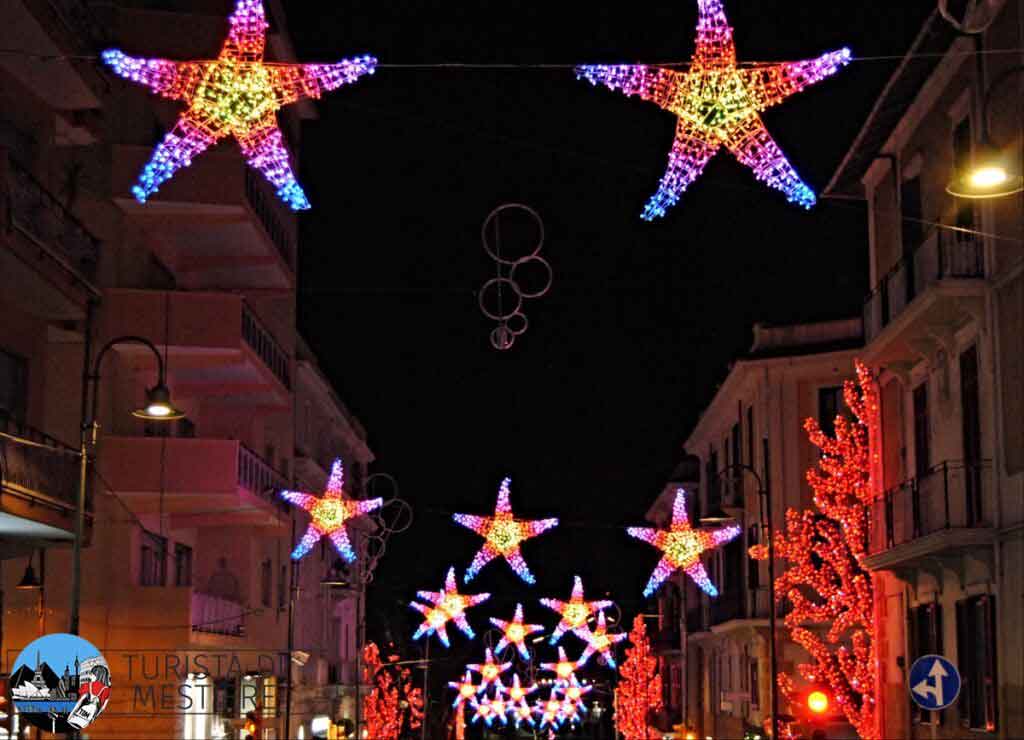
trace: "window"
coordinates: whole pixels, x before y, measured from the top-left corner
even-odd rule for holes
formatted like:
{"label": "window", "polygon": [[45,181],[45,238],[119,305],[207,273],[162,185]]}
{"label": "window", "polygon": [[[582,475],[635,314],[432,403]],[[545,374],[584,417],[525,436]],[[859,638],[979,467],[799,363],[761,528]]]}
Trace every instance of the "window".
{"label": "window", "polygon": [[835,419],[842,414],[845,407],[843,399],[843,387],[828,387],[819,389],[818,394],[818,422],[823,432],[833,438],[835,434]]}
{"label": "window", "polygon": [[923,226],[922,221],[923,211],[921,182],[920,175],[903,181],[901,190],[902,210],[903,257],[910,257],[923,242]]}
{"label": "window", "polygon": [[747,463],[753,468],[755,464],[755,454],[754,413],[753,405],[747,409],[746,415],[747,435],[748,458]]}
{"label": "window", "polygon": [[915,447],[915,472],[918,479],[925,478],[931,466],[930,459],[930,426],[928,394],[928,385],[926,381],[913,390],[914,443]]}
{"label": "window", "polygon": [[0,349],[0,416],[8,416],[18,421],[24,421],[27,409],[28,381],[28,361],[19,356]]}
{"label": "window", "polygon": [[[942,624],[942,610],[940,604],[932,603],[918,606],[908,610],[908,633],[910,637],[911,658],[907,665],[912,665],[915,660],[927,655],[943,655]],[[915,721],[924,724],[936,723],[941,724],[941,714],[923,710],[912,700],[912,716]]]}
{"label": "window", "polygon": [[968,526],[976,526],[983,521],[981,466],[982,459],[980,394],[979,381],[979,368],[977,346],[972,346],[961,355],[960,359],[963,453],[965,468],[967,519]]}
{"label": "window", "polygon": [[269,608],[272,604],[271,598],[272,590],[272,566],[271,561],[267,558],[261,565],[260,583],[261,603],[263,607]]}
{"label": "window", "polygon": [[143,530],[141,534],[142,539],[140,565],[140,585],[149,587],[166,586],[167,539]]}
{"label": "window", "polygon": [[284,609],[287,605],[287,596],[288,590],[287,586],[288,574],[288,569],[286,565],[282,565],[280,568],[280,577],[278,583],[278,609]]}
{"label": "window", "polygon": [[731,431],[732,463],[734,465],[742,464],[742,429],[741,425],[738,421],[733,427]]}
{"label": "window", "polygon": [[[708,460],[706,467],[707,493],[705,497],[707,511],[714,511],[721,507],[721,495],[720,482],[718,478],[719,466],[717,452],[712,449],[709,453]],[[691,516],[699,515],[702,512],[693,512]]]}
{"label": "window", "polygon": [[759,666],[757,658],[750,658],[749,663],[749,688],[750,704],[752,708],[758,708],[760,705],[759,672]]}
{"label": "window", "polygon": [[[957,172],[965,171],[970,165],[972,160],[972,153],[973,135],[970,116],[965,116],[953,130],[953,153],[954,167]],[[975,216],[974,203],[969,199],[956,199],[956,226],[965,229],[973,231],[976,223]],[[958,231],[955,236],[959,239],[969,239],[971,236]]]}
{"label": "window", "polygon": [[997,643],[995,597],[991,595],[981,595],[957,602],[957,620],[958,662],[963,681],[959,702],[960,721],[962,725],[969,728],[994,732],[998,730],[997,679]]}
{"label": "window", "polygon": [[[760,562],[750,557],[746,558],[748,565],[748,590],[755,591],[760,588]],[[747,548],[749,552],[749,548],[759,544],[760,540],[760,525],[754,525],[748,528]],[[756,594],[752,598],[756,605]]]}
{"label": "window", "polygon": [[192,575],[193,551],[191,547],[178,543],[175,546],[175,586],[183,587],[192,585]]}

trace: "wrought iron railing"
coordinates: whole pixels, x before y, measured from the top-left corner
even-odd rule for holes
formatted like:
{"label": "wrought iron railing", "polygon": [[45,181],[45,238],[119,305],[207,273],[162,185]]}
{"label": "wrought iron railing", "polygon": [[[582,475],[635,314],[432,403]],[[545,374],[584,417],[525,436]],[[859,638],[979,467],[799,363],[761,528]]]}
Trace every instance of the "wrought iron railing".
{"label": "wrought iron railing", "polygon": [[11,225],[25,234],[39,245],[48,249],[68,266],[89,279],[94,279],[99,258],[100,242],[82,226],[78,220],[25,169],[9,157],[6,164],[9,175],[8,185]]}
{"label": "wrought iron railing", "polygon": [[266,190],[258,174],[254,173],[249,167],[245,169],[245,189],[247,201],[255,214],[262,224],[268,236],[289,268],[294,272],[296,251],[295,242],[286,226],[282,223],[279,215],[276,210],[279,207]]}
{"label": "wrought iron railing", "polygon": [[976,236],[941,228],[934,230],[913,253],[898,262],[866,299],[864,309],[864,323],[867,341],[871,341],[893,321],[901,315],[914,300],[936,283],[946,280],[981,279],[985,277],[983,242]]}
{"label": "wrought iron railing", "polygon": [[191,599],[191,613],[192,631],[202,633],[241,637],[245,635],[246,612],[245,606],[237,602],[197,591],[193,591]]}
{"label": "wrought iron railing", "polygon": [[887,491],[873,503],[871,553],[878,553],[940,531],[958,528],[974,528],[992,526],[984,498],[989,486],[990,465],[986,462],[967,463],[956,461],[947,461],[930,469],[925,475],[907,481]]}
{"label": "wrought iron railing", "polygon": [[79,458],[76,451],[57,440],[0,412],[0,432],[7,436],[0,435],[0,482],[5,487],[30,496],[34,495],[51,499],[70,508],[76,507],[79,477]]}
{"label": "wrought iron railing", "polygon": [[291,368],[290,359],[288,355],[273,338],[269,331],[264,328],[259,320],[247,305],[243,303],[242,324],[242,335],[244,340],[261,359],[286,388],[291,388]]}
{"label": "wrought iron railing", "polygon": [[277,497],[277,492],[288,488],[288,483],[285,477],[276,470],[265,460],[244,445],[239,444],[238,471],[238,482],[242,488],[275,504],[284,505]]}

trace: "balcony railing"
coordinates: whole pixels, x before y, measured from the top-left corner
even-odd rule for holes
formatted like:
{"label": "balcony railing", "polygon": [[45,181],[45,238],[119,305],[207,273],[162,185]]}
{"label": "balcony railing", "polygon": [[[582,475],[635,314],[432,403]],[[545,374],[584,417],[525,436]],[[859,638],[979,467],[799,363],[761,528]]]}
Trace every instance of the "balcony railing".
{"label": "balcony railing", "polygon": [[294,273],[295,267],[295,243],[288,230],[281,221],[279,215],[275,209],[279,207],[267,192],[259,176],[247,167],[245,171],[245,187],[246,197],[251,208],[263,225],[268,236],[287,265]]}
{"label": "balcony railing", "polygon": [[196,591],[192,595],[191,613],[192,631],[202,633],[241,637],[245,635],[245,624],[246,610],[243,605],[229,600]]}
{"label": "balcony railing", "polygon": [[[10,179],[7,185],[12,226],[21,231],[40,246],[49,250],[68,266],[90,280],[94,279],[99,258],[100,242],[81,225],[78,220],[25,169],[9,157],[6,164]],[[4,185],[0,182],[0,195]]]}
{"label": "balcony railing", "polygon": [[37,496],[51,499],[69,508],[76,507],[79,476],[79,459],[75,450],[33,428],[0,414],[0,432],[26,441],[22,442],[0,435],[0,481],[2,485],[29,496]]}
{"label": "balcony railing", "polygon": [[242,323],[242,335],[244,340],[263,361],[267,366],[286,388],[291,388],[291,378],[290,359],[288,355],[273,338],[269,331],[265,329],[248,306],[243,304]]}
{"label": "balcony railing", "polygon": [[878,553],[943,530],[988,527],[991,523],[985,504],[984,495],[988,488],[990,469],[987,463],[945,462],[933,468],[919,478],[910,480],[884,493],[874,504],[873,511],[871,553]]}
{"label": "balcony railing", "polygon": [[945,229],[937,229],[909,256],[901,260],[883,279],[865,301],[864,324],[868,342],[878,336],[886,327],[900,316],[915,299],[937,283],[947,280],[981,279],[985,276],[983,243],[977,237]]}
{"label": "balcony railing", "polygon": [[282,507],[286,506],[277,497],[277,492],[288,488],[288,483],[284,476],[277,471],[261,457],[251,450],[243,445],[239,445],[238,460],[238,481],[240,486],[252,493]]}

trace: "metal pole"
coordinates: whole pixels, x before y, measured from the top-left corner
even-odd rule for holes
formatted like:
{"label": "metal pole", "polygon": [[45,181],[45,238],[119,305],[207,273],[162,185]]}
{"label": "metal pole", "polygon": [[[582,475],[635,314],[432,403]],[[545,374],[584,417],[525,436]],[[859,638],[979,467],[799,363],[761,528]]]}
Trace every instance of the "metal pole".
{"label": "metal pole", "polygon": [[355,719],[355,729],[356,739],[361,737],[359,730],[361,718],[361,685],[362,677],[361,673],[362,639],[362,634],[365,624],[362,612],[365,586],[362,575],[362,567],[360,564],[359,587],[356,598],[355,637],[355,705],[354,709]]}
{"label": "metal pole", "polygon": [[79,485],[76,501],[75,523],[73,549],[71,596],[69,615],[69,634],[78,635],[80,626],[79,611],[81,588],[81,551],[84,528],[84,518],[87,474],[87,443],[88,439],[90,390],[92,379],[90,368],[92,348],[92,328],[95,310],[95,300],[90,300],[87,305],[86,314],[81,392],[80,433],[80,462]]}
{"label": "metal pole", "polygon": [[[290,738],[292,701],[293,674],[294,670],[292,660],[294,648],[294,616],[297,586],[298,567],[295,561],[290,560],[289,565],[290,580],[289,597],[287,648],[287,682],[285,702],[285,721],[284,734],[285,738]],[[291,514],[291,541],[295,542],[295,516]]]}
{"label": "metal pole", "polygon": [[684,736],[689,729],[688,712],[688,645],[687,622],[687,590],[685,577],[680,575],[681,601],[681,611],[679,620],[680,628],[681,655],[680,660],[682,668],[681,677],[681,689],[682,721],[684,729]]}
{"label": "metal pole", "polygon": [[426,642],[425,653],[424,676],[424,716],[421,728],[421,740],[427,740],[427,729],[430,717],[429,679],[430,669],[430,647],[431,641],[428,636]]}
{"label": "metal pole", "polygon": [[779,736],[778,731],[779,702],[778,689],[778,669],[776,635],[777,621],[775,572],[775,549],[773,528],[774,524],[771,490],[770,459],[769,441],[765,437],[763,445],[764,479],[762,483],[762,494],[765,501],[766,516],[768,521],[768,547],[769,593],[770,665],[771,727],[773,740],[778,740]]}

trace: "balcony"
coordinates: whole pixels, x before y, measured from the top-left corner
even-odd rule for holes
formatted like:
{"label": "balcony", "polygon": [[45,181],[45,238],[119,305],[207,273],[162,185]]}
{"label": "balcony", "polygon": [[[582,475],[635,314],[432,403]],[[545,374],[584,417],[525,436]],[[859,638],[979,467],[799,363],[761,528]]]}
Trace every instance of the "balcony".
{"label": "balcony", "polygon": [[173,272],[179,285],[189,290],[230,289],[292,290],[294,286],[296,259],[296,220],[259,174],[251,169],[237,151],[225,146],[206,152],[190,167],[180,170],[147,204],[139,204],[131,194],[131,189],[152,154],[152,146],[114,145],[112,153],[112,196],[117,204],[146,230],[150,226],[159,237],[151,240],[150,246]]}
{"label": "balcony", "polygon": [[[241,296],[225,293],[110,290],[106,292],[102,319],[103,337],[130,335],[154,337],[161,346],[167,345],[173,373],[174,391],[181,396],[217,397],[262,406],[291,406],[291,356],[273,337]],[[125,354],[137,354],[140,360],[148,361],[144,349],[127,346],[117,350]]]}
{"label": "balcony", "polygon": [[910,480],[886,492],[874,502],[872,514],[870,551],[865,565],[874,570],[895,570],[920,566],[923,561],[981,546],[990,546],[995,539],[991,514],[992,493],[990,466],[986,463],[944,462],[917,479]]}
{"label": "balcony", "polygon": [[867,345],[864,359],[871,364],[902,365],[909,367],[938,347],[951,347],[953,334],[972,318],[980,319],[984,314],[985,271],[983,242],[975,237],[937,228],[911,256],[900,261],[883,279],[865,301],[864,322]]}
{"label": "balcony", "polygon": [[100,256],[100,242],[26,169],[0,149],[0,220],[4,225],[0,230],[0,273],[10,278],[4,282],[9,299],[30,311],[52,320],[76,320],[84,317],[84,307],[89,297],[98,294],[93,284]]}
{"label": "balcony", "polygon": [[288,487],[287,480],[259,456],[236,440],[128,437],[102,437],[98,461],[101,474],[113,491],[137,514],[165,513],[170,515],[174,527],[197,527],[254,526],[280,528],[288,526],[287,506],[278,498],[278,492]]}
{"label": "balcony", "polygon": [[[0,556],[10,548],[19,549],[19,545],[31,548],[41,540],[70,540],[74,524],[73,517],[76,506],[79,476],[79,459],[75,450],[29,426],[0,415],[0,543]],[[91,523],[91,515],[87,515],[87,525]]]}
{"label": "balcony", "polygon": [[197,591],[193,591],[191,598],[191,618],[192,632],[196,633],[238,637],[245,637],[247,610],[245,606],[236,602]]}

